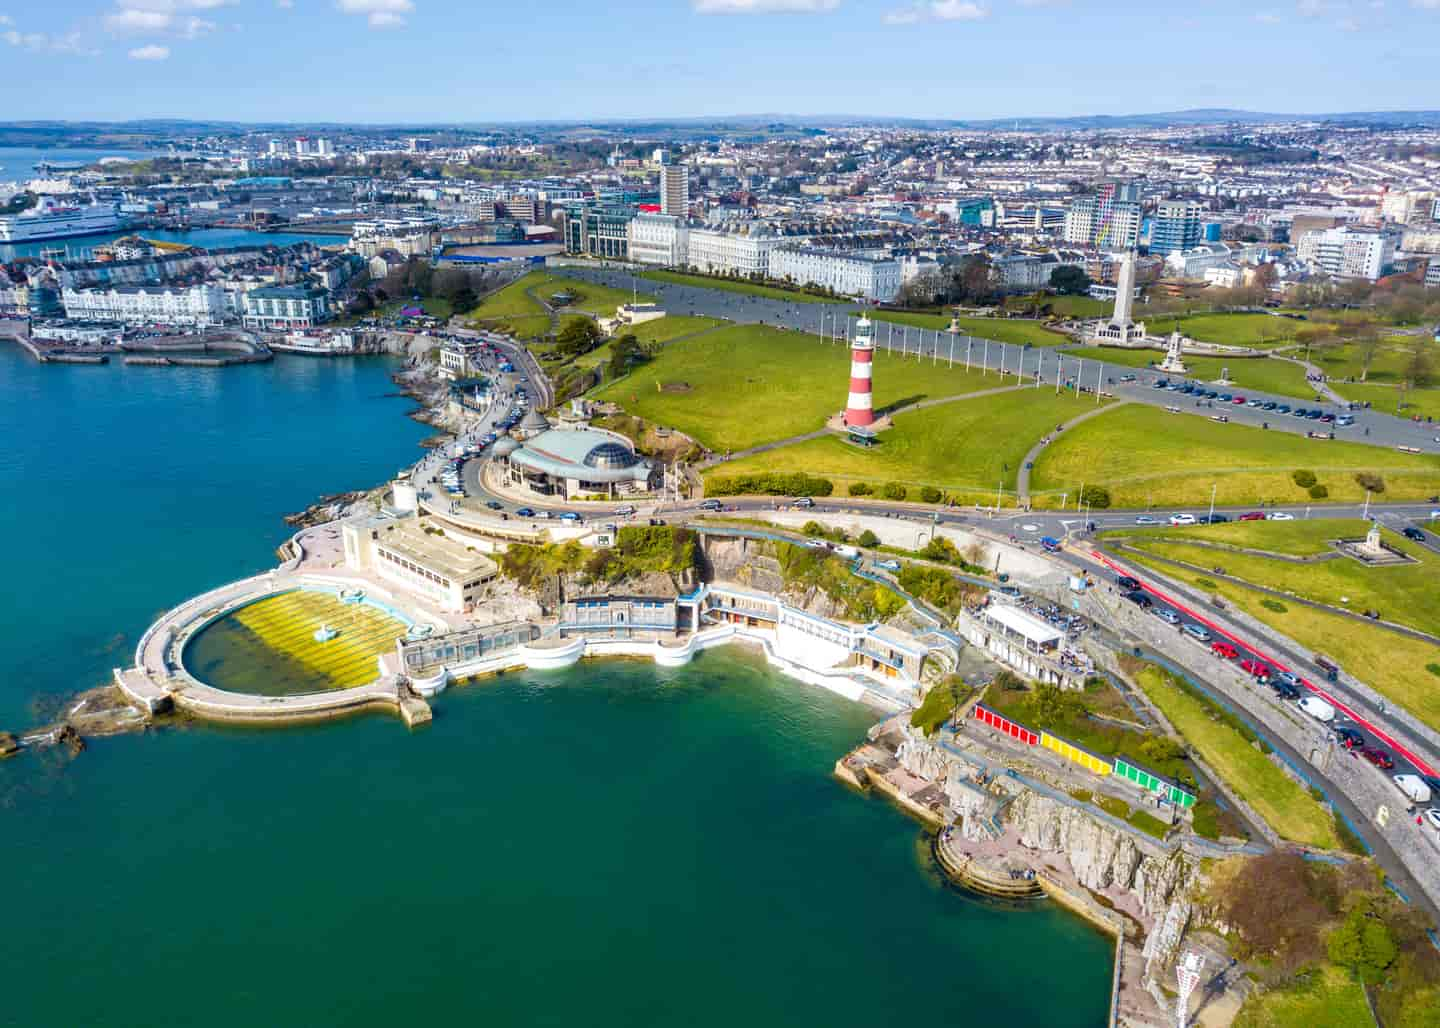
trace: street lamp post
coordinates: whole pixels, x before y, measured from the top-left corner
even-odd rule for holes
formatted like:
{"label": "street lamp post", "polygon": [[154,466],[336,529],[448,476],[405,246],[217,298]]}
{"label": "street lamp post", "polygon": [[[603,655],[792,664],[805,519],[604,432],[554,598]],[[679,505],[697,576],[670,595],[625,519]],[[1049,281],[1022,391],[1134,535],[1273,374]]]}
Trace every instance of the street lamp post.
{"label": "street lamp post", "polygon": [[1214,512],[1216,496],[1216,492],[1218,487],[1218,483],[1212,483],[1212,493],[1207,523],[1213,524],[1214,520]]}

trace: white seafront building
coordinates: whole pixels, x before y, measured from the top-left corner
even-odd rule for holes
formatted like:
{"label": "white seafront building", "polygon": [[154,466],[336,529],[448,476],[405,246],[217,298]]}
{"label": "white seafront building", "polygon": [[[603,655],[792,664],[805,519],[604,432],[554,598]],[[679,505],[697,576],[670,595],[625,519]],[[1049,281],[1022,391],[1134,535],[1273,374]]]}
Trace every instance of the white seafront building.
{"label": "white seafront building", "polygon": [[71,320],[111,322],[138,325],[159,325],[205,327],[221,324],[225,319],[226,306],[224,292],[217,286],[203,284],[186,287],[140,286],[114,286],[102,289],[85,289],[65,288],[61,295],[66,317]]}
{"label": "white seafront building", "polygon": [[770,256],[783,242],[782,238],[760,231],[749,233],[738,233],[719,228],[698,228],[689,230],[686,264],[705,273],[745,277],[770,275]]}
{"label": "white seafront building", "polygon": [[640,263],[671,267],[687,263],[689,242],[689,230],[682,218],[674,215],[643,212],[636,215],[628,225],[628,252],[631,260]]}
{"label": "white seafront building", "polygon": [[771,278],[791,281],[801,285],[813,285],[828,288],[838,295],[880,302],[890,302],[898,295],[902,281],[902,266],[894,257],[803,247],[778,247],[769,256],[769,274]]}

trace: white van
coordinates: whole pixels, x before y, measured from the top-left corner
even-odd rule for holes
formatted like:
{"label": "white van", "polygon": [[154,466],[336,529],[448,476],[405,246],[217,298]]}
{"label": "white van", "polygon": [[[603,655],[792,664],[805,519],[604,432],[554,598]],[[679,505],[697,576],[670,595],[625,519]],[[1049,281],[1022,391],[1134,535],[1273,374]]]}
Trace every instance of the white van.
{"label": "white van", "polygon": [[1297,701],[1298,707],[1304,712],[1320,721],[1327,723],[1333,721],[1337,713],[1333,706],[1317,696],[1310,695],[1303,697]]}
{"label": "white van", "polygon": [[1395,784],[1410,800],[1418,804],[1430,803],[1431,795],[1431,790],[1424,780],[1413,774],[1397,774],[1392,777]]}

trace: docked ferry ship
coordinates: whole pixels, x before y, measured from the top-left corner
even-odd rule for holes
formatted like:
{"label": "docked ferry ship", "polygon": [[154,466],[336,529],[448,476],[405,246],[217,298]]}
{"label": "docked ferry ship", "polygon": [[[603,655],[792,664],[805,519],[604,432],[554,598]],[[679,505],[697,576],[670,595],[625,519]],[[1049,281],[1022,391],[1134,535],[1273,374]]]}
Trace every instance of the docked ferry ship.
{"label": "docked ferry ship", "polygon": [[93,203],[85,206],[63,204],[53,198],[44,197],[38,206],[15,215],[0,216],[0,244],[11,244],[116,231],[120,226],[120,221],[113,205]]}

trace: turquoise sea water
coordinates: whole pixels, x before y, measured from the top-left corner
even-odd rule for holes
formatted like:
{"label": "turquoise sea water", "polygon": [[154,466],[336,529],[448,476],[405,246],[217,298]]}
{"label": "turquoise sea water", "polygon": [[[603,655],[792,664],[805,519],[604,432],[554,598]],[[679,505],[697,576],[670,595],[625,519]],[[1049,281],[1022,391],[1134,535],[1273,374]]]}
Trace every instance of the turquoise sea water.
{"label": "turquoise sea water", "polygon": [[[444,693],[431,727],[412,733],[384,714],[292,729],[179,728],[98,741],[71,764],[36,753],[0,764],[0,819],[7,855],[0,1025],[384,1025],[443,1022],[506,1025],[878,1025],[928,1023],[1085,1026],[1102,1024],[1108,999],[1110,941],[1056,909],[1016,913],[976,904],[943,887],[925,863],[916,826],[885,803],[852,795],[829,778],[830,768],[872,720],[864,708],[773,674],[752,656],[731,649],[671,671],[640,662],[589,663],[563,673],[514,675]],[[286,531],[278,517],[323,493],[376,482],[413,457],[424,429],[403,417],[381,361],[323,362],[298,358],[233,369],[42,368],[0,344],[0,485],[11,502],[0,506],[11,570],[0,598],[0,727],[25,726],[30,698],[94,684],[120,662],[155,611],[207,586],[263,568]]]}

